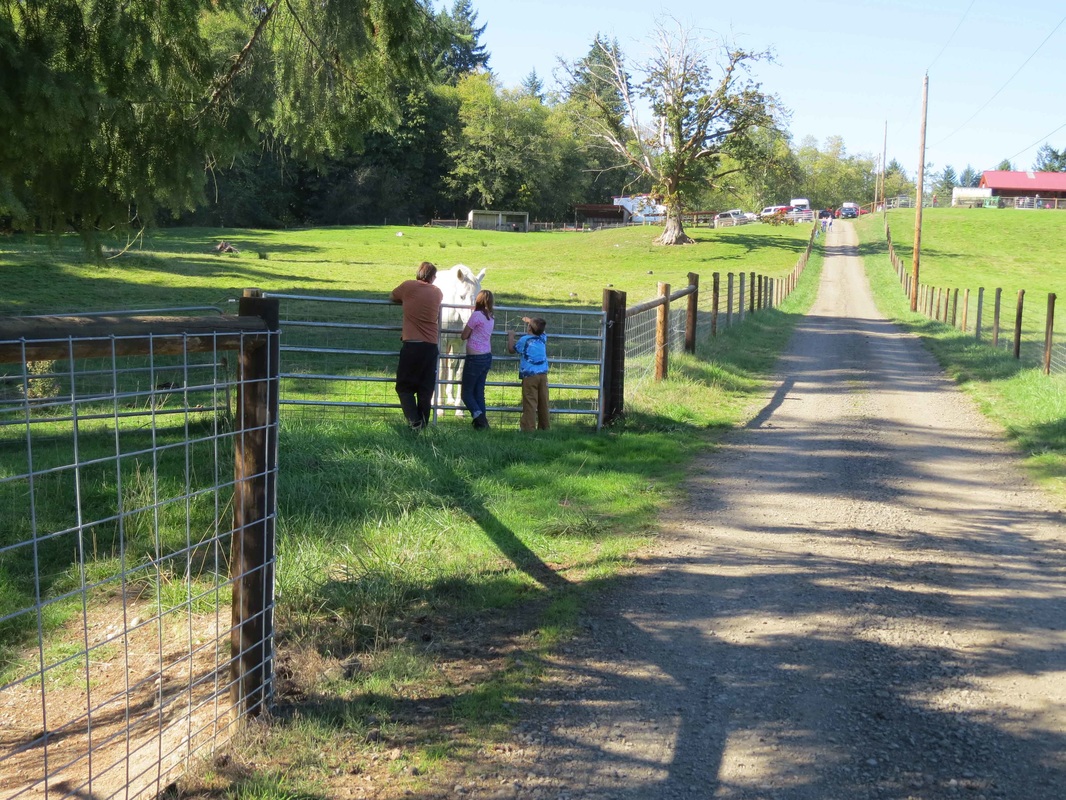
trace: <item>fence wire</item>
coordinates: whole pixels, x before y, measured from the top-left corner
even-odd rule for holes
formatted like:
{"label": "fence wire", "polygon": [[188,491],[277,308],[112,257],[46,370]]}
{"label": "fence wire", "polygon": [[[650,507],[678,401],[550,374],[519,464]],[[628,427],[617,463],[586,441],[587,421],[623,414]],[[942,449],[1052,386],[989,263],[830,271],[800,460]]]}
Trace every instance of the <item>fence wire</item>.
{"label": "fence wire", "polygon": [[74,358],[75,339],[67,341],[67,358],[0,365],[0,505],[5,511],[0,529],[0,794],[5,798],[37,797],[154,798],[182,771],[191,755],[212,750],[233,727],[229,672],[232,582],[230,571],[235,430],[231,406],[237,390],[233,353],[189,351],[184,338],[155,336],[148,356],[118,356],[120,336],[94,342],[105,356]]}

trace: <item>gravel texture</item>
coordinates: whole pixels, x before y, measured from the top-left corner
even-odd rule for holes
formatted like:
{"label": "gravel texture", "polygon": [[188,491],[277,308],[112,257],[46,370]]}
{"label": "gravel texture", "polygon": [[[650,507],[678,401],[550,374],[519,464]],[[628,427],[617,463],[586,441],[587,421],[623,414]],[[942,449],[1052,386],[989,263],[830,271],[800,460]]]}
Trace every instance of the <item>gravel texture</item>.
{"label": "gravel texture", "polygon": [[515,748],[496,757],[495,772],[449,788],[447,796],[619,800],[682,798],[824,800],[969,798],[1039,800],[1066,799],[1066,594],[1063,516],[1020,471],[1018,456],[912,338],[885,321],[873,304],[850,223],[838,223],[830,236],[819,296],[780,363],[778,387],[749,425],[694,466],[687,503],[672,510],[660,540],[631,577],[589,613],[581,635],[554,658],[544,690],[524,708]]}

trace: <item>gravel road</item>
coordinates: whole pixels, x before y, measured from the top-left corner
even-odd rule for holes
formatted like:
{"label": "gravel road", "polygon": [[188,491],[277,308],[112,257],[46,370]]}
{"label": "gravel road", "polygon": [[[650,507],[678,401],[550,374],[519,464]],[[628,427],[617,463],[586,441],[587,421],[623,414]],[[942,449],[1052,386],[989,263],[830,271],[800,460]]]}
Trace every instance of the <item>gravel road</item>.
{"label": "gravel road", "polygon": [[546,688],[523,712],[520,740],[495,788],[455,786],[453,796],[635,800],[702,798],[778,800],[859,800],[863,798],[1062,800],[1066,797],[1066,527],[1057,506],[1020,473],[1018,457],[913,339],[890,324],[874,308],[850,223],[838,223],[830,238],[818,299],[781,362],[776,390],[747,427],[695,466],[686,503],[672,512],[660,541],[635,572],[588,617],[583,633],[553,660]]}

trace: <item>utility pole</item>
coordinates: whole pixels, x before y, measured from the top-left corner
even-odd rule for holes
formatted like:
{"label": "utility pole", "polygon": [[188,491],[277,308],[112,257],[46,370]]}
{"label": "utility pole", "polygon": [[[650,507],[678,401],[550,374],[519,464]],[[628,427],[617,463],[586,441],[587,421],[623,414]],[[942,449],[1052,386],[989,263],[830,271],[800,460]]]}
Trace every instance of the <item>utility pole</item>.
{"label": "utility pole", "polygon": [[917,307],[919,284],[919,273],[924,187],[924,170],[929,76],[926,72],[923,83],[923,97],[922,120],[920,136],[920,148],[916,195],[916,206],[911,295],[911,312],[917,311]]}
{"label": "utility pole", "polygon": [[[886,200],[885,196],[886,190],[887,166],[887,144],[888,122],[886,119],[885,124],[883,148],[881,163],[880,188],[880,201],[882,210],[887,214]],[[875,197],[875,202],[879,199]]]}

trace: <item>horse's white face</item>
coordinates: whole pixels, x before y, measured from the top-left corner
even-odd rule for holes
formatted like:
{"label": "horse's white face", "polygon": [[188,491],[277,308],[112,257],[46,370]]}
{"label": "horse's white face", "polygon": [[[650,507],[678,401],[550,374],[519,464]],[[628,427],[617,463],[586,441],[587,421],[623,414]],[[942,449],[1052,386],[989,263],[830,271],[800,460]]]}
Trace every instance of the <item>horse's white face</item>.
{"label": "horse's white face", "polygon": [[[470,268],[462,264],[458,264],[447,270],[437,272],[434,283],[443,293],[442,326],[445,330],[452,330],[463,327],[470,314],[481,286],[481,282],[486,272],[485,268],[475,275]],[[460,306],[460,308],[450,308],[446,306]]]}

